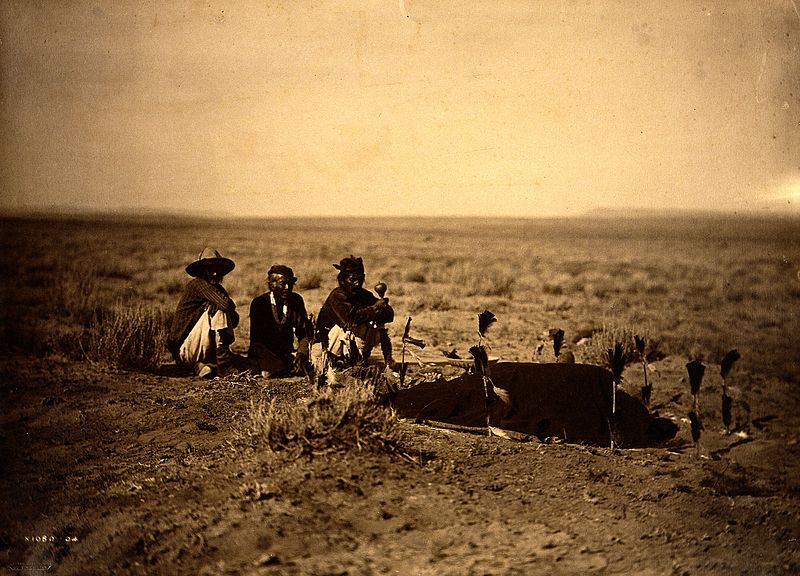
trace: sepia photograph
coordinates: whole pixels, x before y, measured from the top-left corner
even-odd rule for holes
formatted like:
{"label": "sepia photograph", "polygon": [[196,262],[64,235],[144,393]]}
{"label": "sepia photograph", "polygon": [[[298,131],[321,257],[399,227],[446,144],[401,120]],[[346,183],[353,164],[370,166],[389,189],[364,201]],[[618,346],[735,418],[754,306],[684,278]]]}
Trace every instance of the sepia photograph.
{"label": "sepia photograph", "polygon": [[293,0],[5,0],[0,3],[0,574],[313,576],[800,575],[800,4],[797,0]]}

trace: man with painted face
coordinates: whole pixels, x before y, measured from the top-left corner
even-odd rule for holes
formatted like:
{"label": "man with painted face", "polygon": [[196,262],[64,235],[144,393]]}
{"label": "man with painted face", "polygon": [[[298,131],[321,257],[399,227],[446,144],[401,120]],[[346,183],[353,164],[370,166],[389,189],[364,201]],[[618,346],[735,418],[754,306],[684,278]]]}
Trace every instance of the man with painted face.
{"label": "man with painted face", "polygon": [[[297,280],[290,266],[276,264],[271,267],[267,274],[268,291],[254,299],[250,306],[250,344],[248,357],[254,369],[265,377],[278,376],[290,373],[309,373],[309,339],[312,334],[312,328],[306,310],[303,298],[292,291]],[[293,347],[297,339],[297,350]]]}
{"label": "man with painted face", "polygon": [[234,329],[238,324],[239,318],[235,304],[221,284],[222,280],[236,266],[232,260],[221,256],[215,249],[206,247],[201,253],[197,260],[186,266],[186,272],[194,278],[188,283],[175,311],[167,342],[167,346],[179,366],[192,369],[196,375],[206,379],[216,374],[224,376],[239,369],[242,358],[229,349],[234,340]]}
{"label": "man with painted face", "polygon": [[385,324],[392,322],[395,313],[386,298],[378,298],[371,292],[363,288],[365,273],[362,257],[356,258],[352,255],[333,265],[339,272],[337,277],[338,287],[331,292],[319,313],[316,327],[318,336],[327,344],[328,354],[341,363],[352,365],[359,361],[366,362],[373,348],[380,346],[385,363],[389,366],[393,365],[392,348]]}

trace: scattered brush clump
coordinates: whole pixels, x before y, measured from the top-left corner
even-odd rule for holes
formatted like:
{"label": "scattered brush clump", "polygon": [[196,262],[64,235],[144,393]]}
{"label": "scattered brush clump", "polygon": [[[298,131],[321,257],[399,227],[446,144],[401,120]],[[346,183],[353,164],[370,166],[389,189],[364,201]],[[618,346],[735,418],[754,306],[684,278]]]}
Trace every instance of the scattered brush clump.
{"label": "scattered brush clump", "polygon": [[99,297],[100,279],[95,269],[89,266],[82,266],[75,264],[66,266],[57,270],[53,278],[48,299],[52,302],[54,309],[59,311],[64,316],[70,317],[84,327],[90,324],[96,313],[99,303]]}
{"label": "scattered brush clump", "polygon": [[518,283],[517,275],[504,268],[497,267],[489,268],[485,267],[479,262],[473,263],[463,262],[451,266],[446,269],[432,272],[430,277],[425,279],[439,283],[447,284],[457,287],[460,293],[467,297],[482,296],[502,297],[512,299]]}
{"label": "scattered brush clump", "polygon": [[411,298],[407,305],[411,313],[415,314],[426,310],[431,311],[446,311],[454,309],[457,299],[440,292],[433,292]]}
{"label": "scattered brush clump", "polygon": [[666,356],[661,350],[659,341],[648,335],[629,327],[608,326],[604,325],[602,329],[593,333],[590,343],[585,346],[582,356],[583,362],[599,365],[606,365],[608,361],[608,349],[614,349],[617,343],[621,344],[621,352],[624,366],[640,360],[640,355],[636,341],[636,336],[647,341],[647,347],[644,354],[644,359],[649,364]]}
{"label": "scattered brush clump", "polygon": [[346,387],[327,387],[313,393],[310,398],[302,399],[293,404],[280,404],[274,399],[269,402],[252,403],[249,413],[251,435],[275,452],[292,449],[297,450],[299,455],[351,450],[381,452],[395,452],[400,437],[399,422],[392,410],[377,403],[374,385],[357,379],[348,379]]}
{"label": "scattered brush clump", "polygon": [[405,274],[404,279],[407,282],[422,284],[427,282],[426,276],[422,272],[414,270],[415,271],[410,271]]}
{"label": "scattered brush clump", "polygon": [[511,299],[517,282],[517,278],[514,274],[502,272],[495,272],[482,275],[478,274],[470,278],[466,284],[467,289],[466,294],[469,296],[493,296]]}
{"label": "scattered brush clump", "polygon": [[162,355],[166,349],[166,342],[170,315],[159,309],[152,309],[141,306],[120,306],[99,309],[90,326],[86,354],[90,360],[107,363],[121,367],[148,370],[155,370],[161,363]]}
{"label": "scattered brush clump", "polygon": [[298,287],[303,290],[312,290],[320,288],[323,284],[324,278],[322,273],[318,271],[312,271],[299,278]]}

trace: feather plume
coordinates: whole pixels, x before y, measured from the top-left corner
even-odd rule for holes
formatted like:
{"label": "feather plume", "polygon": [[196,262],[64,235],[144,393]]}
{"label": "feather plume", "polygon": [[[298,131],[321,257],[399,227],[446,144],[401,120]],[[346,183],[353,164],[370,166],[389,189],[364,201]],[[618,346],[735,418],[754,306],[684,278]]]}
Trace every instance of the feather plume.
{"label": "feather plume", "polygon": [[548,332],[553,340],[553,344],[554,354],[557,359],[560,353],[561,348],[563,344],[564,338],[564,331],[561,329],[552,329]]}
{"label": "feather plume", "polygon": [[624,371],[625,362],[622,343],[616,342],[613,351],[611,348],[607,348],[608,364],[613,376],[615,383],[619,383],[621,380],[623,369]]}
{"label": "feather plume", "polygon": [[721,363],[721,367],[720,372],[722,379],[726,378],[730,372],[732,368],[734,363],[741,358],[741,357],[737,350],[733,349],[726,354],[723,359]]}
{"label": "feather plume", "polygon": [[406,324],[404,330],[403,337],[404,339],[408,337],[410,334],[410,328],[412,320],[412,317],[408,316]]}
{"label": "feather plume", "polygon": [[694,360],[686,364],[687,371],[688,371],[692,395],[697,397],[704,374],[705,367],[700,360]]}
{"label": "feather plume", "polygon": [[479,333],[482,338],[485,334],[487,329],[497,320],[494,314],[488,310],[484,310],[483,312],[478,315],[479,329]]}
{"label": "feather plume", "polygon": [[644,338],[634,334],[634,341],[635,347],[640,357],[644,359],[645,342]]}

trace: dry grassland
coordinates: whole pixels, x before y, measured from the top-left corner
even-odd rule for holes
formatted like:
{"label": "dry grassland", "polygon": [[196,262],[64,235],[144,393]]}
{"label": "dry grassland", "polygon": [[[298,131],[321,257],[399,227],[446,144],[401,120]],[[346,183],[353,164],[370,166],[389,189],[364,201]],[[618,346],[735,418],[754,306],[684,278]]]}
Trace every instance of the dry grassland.
{"label": "dry grassland", "polygon": [[[47,565],[65,574],[626,574],[790,574],[800,572],[800,484],[798,458],[800,391],[800,219],[682,216],[541,220],[418,219],[203,220],[162,217],[5,218],[2,222],[0,277],[2,348],[2,494],[0,569],[31,570]],[[163,344],[164,330],[188,277],[183,269],[208,245],[237,262],[224,283],[243,315],[234,350],[248,348],[248,303],[265,289],[265,272],[273,262],[292,266],[309,312],[316,312],[336,282],[332,264],[351,254],[365,258],[368,287],[383,280],[397,317],[390,331],[397,348],[406,316],[413,316],[413,334],[434,349],[462,354],[477,341],[477,314],[487,308],[499,318],[485,339],[493,354],[507,360],[553,362],[548,330],[560,328],[578,362],[605,364],[605,349],[636,334],[647,337],[655,405],[681,425],[672,445],[629,452],[553,443],[525,444],[393,422],[389,412],[377,416],[359,389],[352,391],[351,406],[367,415],[377,437],[403,449],[396,454],[373,454],[357,428],[350,446],[311,446],[300,456],[265,447],[263,435],[289,442],[298,425],[294,401],[311,410],[315,398],[302,379],[267,381],[252,378],[206,381],[174,376]],[[697,358],[708,366],[700,396],[705,427],[701,460],[692,451],[686,415],[691,403],[684,365]],[[729,383],[744,441],[721,431],[719,362],[734,347],[742,354]],[[622,388],[637,396],[643,368],[634,363],[626,371]],[[268,406],[284,414],[283,427],[264,428]]]}
{"label": "dry grassland", "polygon": [[[121,307],[170,314],[188,277],[182,269],[208,244],[238,264],[224,282],[243,315],[237,347],[246,348],[249,327],[246,318],[249,301],[265,290],[265,272],[273,262],[293,266],[309,311],[316,312],[335,283],[334,262],[351,253],[365,258],[368,286],[380,280],[388,283],[390,300],[396,311],[395,340],[406,316],[413,316],[415,333],[436,348],[465,350],[475,339],[475,314],[490,308],[500,318],[489,339],[495,355],[514,360],[544,360],[535,350],[549,328],[564,328],[568,342],[593,331],[635,332],[649,337],[664,354],[718,362],[729,349],[738,348],[752,374],[800,383],[796,340],[800,292],[800,227],[796,219],[676,218],[517,221],[513,220],[377,220],[201,221],[161,219],[7,220],[3,225],[2,285],[8,321],[24,338],[32,337],[44,351],[59,345],[49,341],[89,323],[94,310]],[[593,350],[574,349],[578,361],[599,361]]]}

